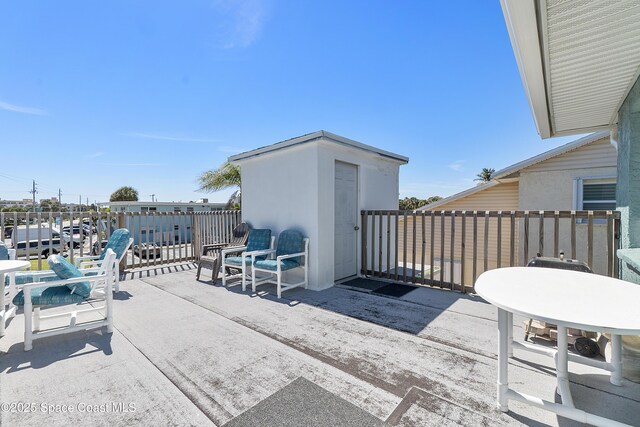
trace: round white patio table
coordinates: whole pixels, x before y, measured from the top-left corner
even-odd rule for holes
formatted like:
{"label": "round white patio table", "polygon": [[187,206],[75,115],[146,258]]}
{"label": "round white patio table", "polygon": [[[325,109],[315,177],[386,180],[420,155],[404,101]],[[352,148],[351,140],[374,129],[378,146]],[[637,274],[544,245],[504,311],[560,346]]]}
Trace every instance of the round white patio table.
{"label": "round white patio table", "polygon": [[[30,267],[30,261],[14,260],[0,260],[0,284],[2,287],[2,292],[0,292],[0,320],[1,318],[0,327],[0,336],[4,336],[5,332],[5,324],[10,315],[15,308],[10,300],[8,303],[8,308],[5,299],[5,274],[25,269]],[[9,294],[10,298],[13,298],[15,291],[15,287],[13,283],[9,287]]]}
{"label": "round white patio table", "polygon": [[[624,424],[585,412],[574,407],[569,387],[568,370],[568,361],[586,364],[611,371],[610,383],[618,386],[622,385],[621,335],[640,335],[640,312],[637,305],[640,300],[640,285],[601,275],[565,270],[535,267],[511,267],[491,270],[480,275],[475,284],[475,291],[487,301],[498,307],[499,352],[498,359],[497,406],[504,412],[508,411],[508,400],[516,400],[536,406],[584,423],[601,426],[620,426]],[[511,390],[508,386],[508,361],[514,347],[525,350],[553,356],[556,364],[557,388],[562,400],[562,405]],[[592,359],[568,353],[567,327],[611,334],[612,355],[610,363]],[[513,313],[551,323],[557,325],[557,350],[550,350],[540,346],[513,341]]]}

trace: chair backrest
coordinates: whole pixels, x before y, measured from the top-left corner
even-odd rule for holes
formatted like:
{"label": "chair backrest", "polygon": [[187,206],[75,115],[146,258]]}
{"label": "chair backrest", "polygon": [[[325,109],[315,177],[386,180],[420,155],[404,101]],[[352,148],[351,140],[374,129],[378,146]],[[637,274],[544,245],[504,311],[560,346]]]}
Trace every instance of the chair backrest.
{"label": "chair backrest", "polygon": [[243,246],[247,241],[249,233],[251,229],[249,225],[245,222],[241,223],[234,228],[232,232],[232,236],[229,242],[231,246]]}
{"label": "chair backrest", "polygon": [[[304,237],[300,231],[289,229],[281,232],[278,238],[276,256],[284,255],[288,255],[296,253],[300,253],[304,252]],[[299,263],[301,262],[301,257],[297,257],[295,258],[290,259]]]}
{"label": "chair backrest", "polygon": [[114,231],[111,235],[105,247],[102,251],[99,259],[102,260],[104,259],[107,251],[107,249],[112,249],[116,256],[116,259],[121,259],[130,244],[130,238],[131,240],[129,229],[122,228]]}
{"label": "chair backrest", "polygon": [[[248,236],[247,247],[246,251],[251,252],[249,251],[265,250],[270,249],[271,245],[271,229],[250,229]],[[260,256],[255,259],[265,259],[265,256]]]}

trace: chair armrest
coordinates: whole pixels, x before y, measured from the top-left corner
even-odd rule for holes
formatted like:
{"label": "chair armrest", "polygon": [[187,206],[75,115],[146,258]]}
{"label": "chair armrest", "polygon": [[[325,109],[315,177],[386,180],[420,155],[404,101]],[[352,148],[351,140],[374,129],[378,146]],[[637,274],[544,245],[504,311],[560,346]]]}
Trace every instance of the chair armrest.
{"label": "chair armrest", "polygon": [[227,243],[215,243],[213,244],[206,244],[202,246],[202,253],[201,251],[202,256],[206,256],[210,251],[218,249],[221,249],[229,245],[225,244]]}
{"label": "chair armrest", "polygon": [[242,252],[246,250],[246,246],[235,246],[237,247],[227,248],[222,250],[221,252],[223,256],[227,254],[233,253]]}
{"label": "chair armrest", "polygon": [[47,287],[56,287],[65,286],[69,284],[79,283],[88,281],[91,282],[95,281],[104,280],[106,275],[98,275],[96,276],[86,276],[68,279],[62,279],[54,281],[44,282],[33,282],[25,284],[19,286],[21,289],[26,290],[36,287],[43,287],[44,284]]}
{"label": "chair armrest", "polygon": [[285,259],[297,257],[302,257],[306,256],[306,253],[304,252],[300,252],[302,253],[296,253],[292,254],[282,255],[277,257],[277,261],[279,261]]}
{"label": "chair armrest", "polygon": [[84,261],[93,260],[97,260],[99,259],[99,255],[95,256],[90,256],[74,257],[74,262],[76,267],[78,267],[79,264]]}
{"label": "chair armrest", "polygon": [[252,259],[252,263],[255,262],[255,258],[258,256],[267,255],[271,254],[276,253],[276,249],[266,249],[268,250],[263,250],[248,252],[242,255],[244,256],[248,256],[250,255]]}

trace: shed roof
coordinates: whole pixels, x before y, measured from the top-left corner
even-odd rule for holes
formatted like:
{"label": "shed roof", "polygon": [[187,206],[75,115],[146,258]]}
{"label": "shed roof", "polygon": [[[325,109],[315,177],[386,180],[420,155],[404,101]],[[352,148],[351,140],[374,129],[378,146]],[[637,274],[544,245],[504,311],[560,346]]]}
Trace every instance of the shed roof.
{"label": "shed roof", "polygon": [[324,138],[336,143],[361,150],[367,151],[378,155],[387,158],[397,161],[403,164],[408,163],[409,158],[404,156],[380,149],[322,130],[314,132],[279,142],[268,146],[262,147],[235,155],[228,158],[229,162],[235,162],[262,155]]}

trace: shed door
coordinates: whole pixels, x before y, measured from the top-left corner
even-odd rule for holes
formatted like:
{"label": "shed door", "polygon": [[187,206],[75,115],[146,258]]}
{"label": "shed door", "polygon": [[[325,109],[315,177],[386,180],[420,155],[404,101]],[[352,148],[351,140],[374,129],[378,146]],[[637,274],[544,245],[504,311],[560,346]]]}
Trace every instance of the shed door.
{"label": "shed door", "polygon": [[358,196],[357,169],[355,165],[339,162],[335,162],[335,212],[334,267],[334,279],[339,280],[357,274],[357,248],[356,244],[357,240],[357,227],[358,204],[357,200]]}

